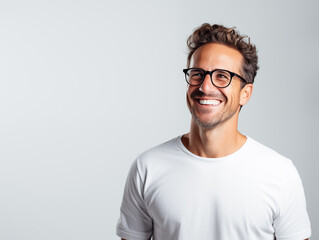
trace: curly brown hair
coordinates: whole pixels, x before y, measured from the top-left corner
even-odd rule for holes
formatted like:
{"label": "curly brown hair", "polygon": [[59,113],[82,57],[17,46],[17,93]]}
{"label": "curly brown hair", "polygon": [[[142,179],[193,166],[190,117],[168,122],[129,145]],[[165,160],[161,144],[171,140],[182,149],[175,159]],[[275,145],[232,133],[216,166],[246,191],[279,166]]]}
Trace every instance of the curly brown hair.
{"label": "curly brown hair", "polygon": [[258,69],[259,69],[258,63],[258,59],[256,47],[254,44],[250,43],[250,38],[245,35],[240,35],[238,31],[235,30],[235,27],[231,28],[227,28],[221,25],[216,24],[212,25],[205,23],[199,27],[191,34],[187,40],[187,44],[189,51],[187,62],[187,67],[191,66],[190,65],[191,57],[198,48],[208,43],[217,43],[222,44],[235,49],[239,51],[242,55],[244,59],[242,66],[241,73],[247,82],[248,83],[253,83]]}

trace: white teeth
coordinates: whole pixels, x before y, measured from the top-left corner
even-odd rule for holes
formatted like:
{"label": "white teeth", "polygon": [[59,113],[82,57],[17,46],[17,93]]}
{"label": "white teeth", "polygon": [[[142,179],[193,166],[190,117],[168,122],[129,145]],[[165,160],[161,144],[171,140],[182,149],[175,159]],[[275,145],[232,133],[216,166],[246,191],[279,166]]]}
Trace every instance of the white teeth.
{"label": "white teeth", "polygon": [[199,103],[203,105],[216,105],[220,104],[220,101],[218,100],[199,100]]}

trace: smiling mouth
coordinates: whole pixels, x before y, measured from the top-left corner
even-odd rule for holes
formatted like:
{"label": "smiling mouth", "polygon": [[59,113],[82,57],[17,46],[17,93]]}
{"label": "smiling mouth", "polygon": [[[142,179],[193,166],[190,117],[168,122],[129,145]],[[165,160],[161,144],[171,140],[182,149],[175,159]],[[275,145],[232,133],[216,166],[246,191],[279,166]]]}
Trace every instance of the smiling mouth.
{"label": "smiling mouth", "polygon": [[220,104],[222,102],[219,100],[215,100],[199,99],[194,99],[201,105],[209,105],[216,106]]}

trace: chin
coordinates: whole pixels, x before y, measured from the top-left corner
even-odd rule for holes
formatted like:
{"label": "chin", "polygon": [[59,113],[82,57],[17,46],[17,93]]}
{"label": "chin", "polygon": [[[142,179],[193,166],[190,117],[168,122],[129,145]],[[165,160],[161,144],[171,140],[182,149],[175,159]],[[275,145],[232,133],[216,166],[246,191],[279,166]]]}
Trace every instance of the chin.
{"label": "chin", "polygon": [[219,121],[212,121],[211,119],[209,120],[202,120],[196,116],[197,115],[192,114],[192,118],[194,123],[199,127],[207,129],[211,129],[216,127],[217,126],[222,122]]}

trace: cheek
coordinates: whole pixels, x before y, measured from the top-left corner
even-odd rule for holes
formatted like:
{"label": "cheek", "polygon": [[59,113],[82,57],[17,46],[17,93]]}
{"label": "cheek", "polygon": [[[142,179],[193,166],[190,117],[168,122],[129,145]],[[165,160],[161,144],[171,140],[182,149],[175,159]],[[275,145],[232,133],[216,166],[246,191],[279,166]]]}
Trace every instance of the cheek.
{"label": "cheek", "polygon": [[228,88],[230,89],[224,90],[222,92],[226,98],[227,103],[231,105],[236,102],[239,102],[240,98],[240,94],[237,89],[233,88]]}
{"label": "cheek", "polygon": [[190,103],[191,99],[190,97],[191,95],[191,90],[190,92],[189,88],[187,88],[186,95],[186,100],[188,108],[192,107],[191,106],[191,101]]}
{"label": "cheek", "polygon": [[186,91],[186,95],[188,99],[189,97],[189,100],[191,100],[191,96],[194,91],[196,88],[192,86],[189,86]]}

